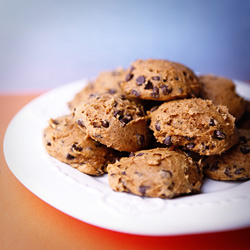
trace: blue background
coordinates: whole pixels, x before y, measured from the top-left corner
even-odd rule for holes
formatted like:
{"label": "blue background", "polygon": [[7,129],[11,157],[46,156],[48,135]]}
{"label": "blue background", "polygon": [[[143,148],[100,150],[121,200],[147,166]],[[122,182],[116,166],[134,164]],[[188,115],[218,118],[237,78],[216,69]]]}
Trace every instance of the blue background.
{"label": "blue background", "polygon": [[211,73],[242,80],[250,80],[250,0],[210,0],[203,1],[191,0],[187,1],[181,0],[152,1],[146,0],[106,1],[94,0],[88,1],[10,0],[0,0],[0,90],[37,89],[44,89],[53,88],[66,83],[88,77],[94,77],[101,71],[114,69],[118,66],[127,67],[134,60],[140,58],[158,58],[167,59],[182,63],[198,72]]}

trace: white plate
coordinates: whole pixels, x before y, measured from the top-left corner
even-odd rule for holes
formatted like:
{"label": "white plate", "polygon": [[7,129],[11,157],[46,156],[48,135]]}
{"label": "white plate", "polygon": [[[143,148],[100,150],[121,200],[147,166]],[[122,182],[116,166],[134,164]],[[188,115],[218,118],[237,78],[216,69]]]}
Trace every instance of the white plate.
{"label": "white plate", "polygon": [[[47,120],[70,113],[66,103],[85,85],[87,81],[80,81],[60,87],[42,95],[24,107],[13,119],[9,125],[4,139],[4,152],[8,166],[17,178],[33,193],[52,206],[75,218],[94,225],[121,232],[144,235],[175,235],[208,232],[240,228],[250,226],[250,181],[242,182],[227,182],[205,179],[201,194],[186,196],[168,200],[157,198],[144,198],[124,193],[119,193],[112,191],[108,184],[107,176],[99,177],[90,177],[54,159],[47,154],[42,143],[42,131],[47,125]],[[250,86],[243,82],[236,81],[238,93],[250,100]]]}

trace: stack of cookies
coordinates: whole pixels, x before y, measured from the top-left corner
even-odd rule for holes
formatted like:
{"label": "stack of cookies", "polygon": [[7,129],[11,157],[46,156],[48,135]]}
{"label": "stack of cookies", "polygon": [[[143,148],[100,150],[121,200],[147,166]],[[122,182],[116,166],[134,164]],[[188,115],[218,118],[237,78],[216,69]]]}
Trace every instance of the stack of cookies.
{"label": "stack of cookies", "polygon": [[82,89],[68,105],[71,112],[67,115],[50,120],[49,125],[44,131],[44,144],[48,153],[60,161],[66,163],[84,173],[93,176],[98,176],[108,173],[109,183],[112,189],[116,191],[132,193],[140,196],[170,198],[191,193],[199,193],[204,176],[217,180],[238,180],[243,181],[250,178],[250,131],[246,124],[250,124],[247,112],[248,102],[236,94],[234,83],[229,79],[210,75],[196,76],[192,70],[181,64],[164,60],[149,60],[135,60],[127,70],[120,68],[110,72],[104,72]]}

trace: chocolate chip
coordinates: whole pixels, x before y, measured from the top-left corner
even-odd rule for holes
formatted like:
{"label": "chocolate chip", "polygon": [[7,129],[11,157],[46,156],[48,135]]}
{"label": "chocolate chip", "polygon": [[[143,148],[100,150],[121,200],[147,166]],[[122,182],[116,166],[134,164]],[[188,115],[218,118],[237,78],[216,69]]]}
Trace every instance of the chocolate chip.
{"label": "chocolate chip", "polygon": [[150,186],[139,186],[139,192],[143,195],[141,196],[145,196],[146,192],[149,187]]}
{"label": "chocolate chip", "polygon": [[127,114],[124,116],[120,119],[119,119],[121,123],[123,123],[125,125],[131,121],[132,119],[133,121],[133,118],[131,114]]}
{"label": "chocolate chip", "polygon": [[180,79],[177,77],[173,78],[177,81]]}
{"label": "chocolate chip", "polygon": [[95,128],[99,128],[102,127],[98,124],[100,123],[94,122],[93,122],[93,127]]}
{"label": "chocolate chip", "polygon": [[235,173],[237,175],[239,175],[243,173],[244,171],[245,173],[245,169],[244,168],[240,168],[236,170]]}
{"label": "chocolate chip", "polygon": [[183,75],[186,76],[188,74],[184,71],[183,70]]}
{"label": "chocolate chip", "polygon": [[118,118],[123,115],[123,111],[121,110],[116,110],[115,112],[114,110],[113,116],[117,118]]}
{"label": "chocolate chip", "polygon": [[144,88],[145,89],[153,89],[153,85],[151,81],[148,81]]}
{"label": "chocolate chip", "polygon": [[75,159],[75,156],[71,155],[72,154],[67,154],[66,156],[67,160],[70,160]]}
{"label": "chocolate chip", "polygon": [[250,146],[242,146],[244,147],[240,147],[240,151],[244,154],[250,153]]}
{"label": "chocolate chip", "polygon": [[151,96],[157,99],[159,98],[159,88],[158,87],[154,87],[152,91]]}
{"label": "chocolate chip", "polygon": [[127,99],[126,98],[125,95],[120,95],[120,99],[123,100]]}
{"label": "chocolate chip", "polygon": [[109,122],[105,120],[103,121],[101,121],[102,126],[106,128],[110,127],[109,126]]}
{"label": "chocolate chip", "polygon": [[140,76],[136,78],[136,82],[138,86],[142,85],[145,81],[147,79],[143,76]]}
{"label": "chocolate chip", "polygon": [[143,116],[144,114],[144,113],[140,108],[139,110],[136,114],[139,116]]}
{"label": "chocolate chip", "polygon": [[51,142],[47,141],[47,146],[51,146]]}
{"label": "chocolate chip", "polygon": [[167,136],[164,140],[163,143],[168,146],[172,146],[173,144],[171,140],[171,136]]}
{"label": "chocolate chip", "polygon": [[108,92],[110,94],[115,94],[117,91],[114,89],[109,89]]}
{"label": "chocolate chip", "polygon": [[225,139],[226,138],[226,134],[225,134],[222,132],[218,130],[215,130],[214,133],[215,138],[219,140]]}
{"label": "chocolate chip", "polygon": [[224,172],[225,175],[231,178],[232,176],[231,171],[229,167],[226,167],[225,171]]}
{"label": "chocolate chip", "polygon": [[139,176],[143,176],[144,175],[140,172],[136,171],[133,173]]}
{"label": "chocolate chip", "polygon": [[170,177],[171,179],[172,175],[172,172],[168,170],[163,169],[162,168],[160,172],[162,177],[165,178],[169,178]]}
{"label": "chocolate chip", "polygon": [[126,172],[124,171],[121,172],[122,175],[126,175]]}
{"label": "chocolate chip", "polygon": [[81,147],[77,146],[77,145],[75,142],[71,147],[71,149],[76,151],[80,152],[84,149]]}
{"label": "chocolate chip", "polygon": [[129,155],[129,157],[131,157],[135,156],[135,153],[131,152]]}
{"label": "chocolate chip", "polygon": [[56,120],[52,120],[52,122],[56,125],[58,125],[60,123]]}
{"label": "chocolate chip", "polygon": [[162,130],[161,129],[160,124],[159,126],[159,121],[157,121],[155,125],[155,129],[158,131]]}
{"label": "chocolate chip", "polygon": [[134,75],[130,73],[129,72],[126,76],[126,80],[127,82],[131,80],[132,79]]}
{"label": "chocolate chip", "polygon": [[141,156],[143,156],[145,154],[141,152],[142,153],[137,154],[136,157]]}
{"label": "chocolate chip", "polygon": [[152,76],[151,79],[153,80],[160,81],[161,77],[159,76]]}
{"label": "chocolate chip", "polygon": [[84,126],[83,121],[79,120],[77,120],[77,124],[82,127],[85,128],[85,124]]}
{"label": "chocolate chip", "polygon": [[164,95],[170,94],[172,92],[172,88],[164,84],[160,86],[161,90]]}
{"label": "chocolate chip", "polygon": [[131,94],[137,97],[141,96],[140,95],[140,93],[138,91],[134,90],[133,91],[132,89]]}
{"label": "chocolate chip", "polygon": [[141,146],[141,144],[142,146],[145,141],[144,135],[138,134],[136,134],[137,142],[137,144]]}
{"label": "chocolate chip", "polygon": [[240,142],[247,143],[247,138],[244,136],[240,136],[239,138]]}
{"label": "chocolate chip", "polygon": [[190,143],[186,145],[186,148],[189,149],[193,149],[195,147],[195,143]]}
{"label": "chocolate chip", "polygon": [[208,125],[211,126],[215,126],[215,122],[213,118],[211,118]]}
{"label": "chocolate chip", "polygon": [[151,111],[149,112],[153,112],[156,111],[159,107],[160,106],[155,106],[149,110]]}
{"label": "chocolate chip", "polygon": [[212,172],[217,171],[219,169],[218,164],[218,162],[216,162],[211,166],[210,166],[209,170]]}

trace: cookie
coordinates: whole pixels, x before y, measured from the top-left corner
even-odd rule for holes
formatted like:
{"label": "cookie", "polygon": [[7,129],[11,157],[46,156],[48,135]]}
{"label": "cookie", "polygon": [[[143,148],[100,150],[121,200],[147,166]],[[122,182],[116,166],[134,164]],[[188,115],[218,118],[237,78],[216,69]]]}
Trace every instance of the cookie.
{"label": "cookie", "polygon": [[213,105],[212,101],[199,98],[192,98],[190,99],[176,100],[163,103],[157,109],[155,108],[148,113],[151,120],[150,129],[153,129],[154,135],[158,142],[162,143],[168,146],[178,147],[199,153],[201,155],[209,155],[220,154],[228,149],[237,143],[238,137],[234,122],[235,118],[230,114],[225,106],[218,106]]}
{"label": "cookie", "polygon": [[233,115],[236,119],[236,121],[239,121],[245,111],[245,100],[236,93],[235,86],[234,82],[229,79],[222,77],[211,75],[203,75],[198,77],[201,83],[202,88],[201,89],[201,96],[203,99],[207,99],[212,100],[212,102],[216,105],[223,105],[227,107],[229,111],[229,113]]}
{"label": "cookie", "polygon": [[134,97],[148,100],[165,101],[182,98],[198,96],[200,89],[200,84],[198,79],[193,71],[181,64],[164,60],[158,60],[150,59],[148,60],[138,60],[132,63],[131,67],[126,71],[126,75],[125,79],[121,84],[121,86],[126,95],[130,97]]}
{"label": "cookie", "polygon": [[90,137],[99,142],[117,150],[130,152],[133,151],[137,151],[146,147],[149,142],[149,130],[147,126],[147,119],[145,116],[143,108],[140,104],[136,103],[122,95],[114,94],[115,95],[102,93],[91,96],[88,101],[76,107],[74,114],[74,119],[77,125],[81,128],[83,128]]}
{"label": "cookie", "polygon": [[111,188],[116,191],[132,193],[136,195],[151,197],[172,198],[182,194],[195,193],[199,192],[200,190],[202,179],[202,174],[200,169],[192,160],[192,159],[180,152],[172,151],[166,148],[154,148],[156,149],[138,151],[129,157],[124,157],[115,163],[108,165],[108,178]]}
{"label": "cookie", "polygon": [[44,135],[43,140],[46,151],[53,157],[60,161],[68,164],[82,172],[91,175],[101,175],[105,173],[107,165],[110,161],[114,160],[116,156],[115,151],[112,150],[88,137],[85,132],[77,127],[74,122],[71,115],[67,115],[54,119],[50,119],[48,127],[44,129],[43,134]]}
{"label": "cookie", "polygon": [[117,93],[121,93],[122,91],[120,87],[121,80],[122,81],[125,77],[125,70],[121,68],[118,68],[112,71],[107,71],[101,72],[98,76],[95,81],[89,82],[86,87],[83,88],[80,92],[76,94],[72,101],[68,103],[70,109],[72,110],[81,102],[86,100],[91,94],[106,93],[114,94]]}
{"label": "cookie", "polygon": [[245,112],[241,118],[236,125],[237,125],[237,128],[246,129],[250,129],[250,101],[246,100],[245,99],[246,104],[246,108]]}
{"label": "cookie", "polygon": [[239,134],[240,138],[239,143],[226,152],[221,155],[216,155],[207,157],[204,162],[204,175],[210,178],[217,180],[245,180],[250,179],[250,130],[246,130],[240,129]]}

